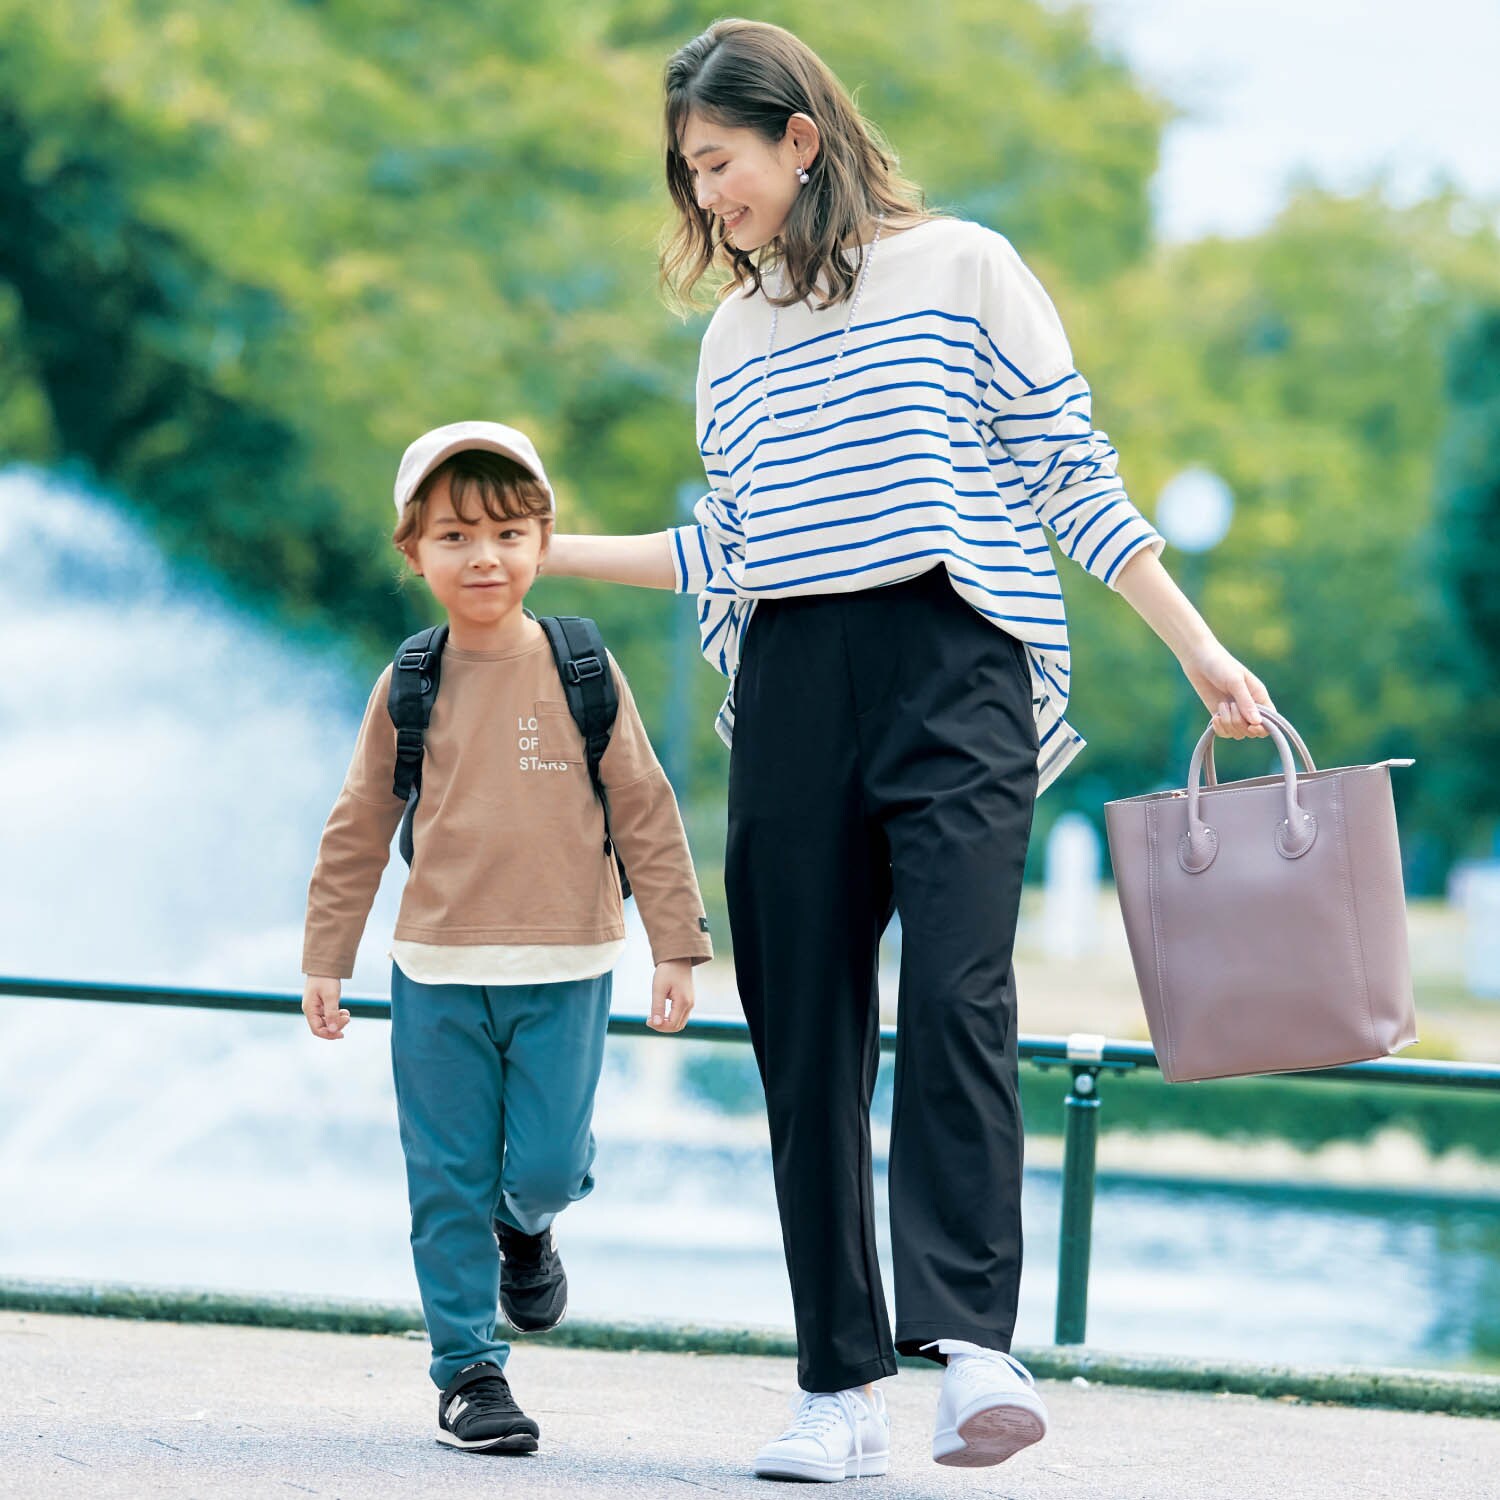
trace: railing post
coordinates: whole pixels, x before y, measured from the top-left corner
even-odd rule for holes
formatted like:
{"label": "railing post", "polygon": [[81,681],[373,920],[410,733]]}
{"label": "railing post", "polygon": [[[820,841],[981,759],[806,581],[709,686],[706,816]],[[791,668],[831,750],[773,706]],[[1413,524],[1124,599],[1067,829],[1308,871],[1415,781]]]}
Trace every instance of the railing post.
{"label": "railing post", "polygon": [[1067,1040],[1067,1056],[1073,1083],[1065,1100],[1064,1150],[1055,1334],[1056,1344],[1081,1344],[1085,1341],[1099,1109],[1098,1080],[1105,1042],[1103,1035],[1073,1034]]}

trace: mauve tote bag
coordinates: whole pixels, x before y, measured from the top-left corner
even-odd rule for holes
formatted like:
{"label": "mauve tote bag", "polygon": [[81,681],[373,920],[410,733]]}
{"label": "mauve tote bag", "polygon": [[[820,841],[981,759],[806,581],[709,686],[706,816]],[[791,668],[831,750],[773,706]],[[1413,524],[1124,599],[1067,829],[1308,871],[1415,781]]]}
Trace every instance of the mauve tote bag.
{"label": "mauve tote bag", "polygon": [[[1319,1068],[1387,1056],[1417,1041],[1408,954],[1405,906],[1390,770],[1408,759],[1318,771],[1290,722],[1263,706],[1260,712],[1280,755],[1283,773],[1219,785],[1214,774],[1212,725],[1193,750],[1186,788],[1118,800],[1105,804],[1108,842],[1133,962],[1162,1076],[1171,1082]],[[1292,745],[1302,757],[1305,773],[1297,774]]]}

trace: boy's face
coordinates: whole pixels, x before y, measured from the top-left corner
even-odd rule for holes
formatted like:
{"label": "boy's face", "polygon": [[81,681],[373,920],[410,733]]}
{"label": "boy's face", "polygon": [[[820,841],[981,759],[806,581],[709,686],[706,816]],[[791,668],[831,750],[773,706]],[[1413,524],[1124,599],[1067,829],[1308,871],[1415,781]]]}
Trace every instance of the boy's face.
{"label": "boy's face", "polygon": [[471,511],[478,519],[465,522],[451,500],[448,474],[440,475],[428,495],[423,529],[414,544],[407,546],[407,557],[414,571],[423,577],[452,621],[477,626],[495,625],[520,608],[537,575],[550,538],[550,526],[539,517],[493,519],[471,500]]}

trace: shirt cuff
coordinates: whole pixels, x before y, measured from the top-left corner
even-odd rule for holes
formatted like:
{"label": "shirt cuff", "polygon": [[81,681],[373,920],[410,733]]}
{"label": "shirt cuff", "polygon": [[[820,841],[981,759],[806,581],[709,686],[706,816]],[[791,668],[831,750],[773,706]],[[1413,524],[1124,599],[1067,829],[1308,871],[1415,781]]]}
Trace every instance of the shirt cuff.
{"label": "shirt cuff", "polygon": [[1112,589],[1118,590],[1118,579],[1126,564],[1141,551],[1148,548],[1159,557],[1166,546],[1165,539],[1138,512],[1110,542],[1107,558],[1090,559],[1089,571],[1094,572]]}
{"label": "shirt cuff", "polygon": [[711,573],[707,550],[701,526],[696,523],[669,529],[668,533],[674,574],[674,591],[680,594],[699,593],[706,585]]}
{"label": "shirt cuff", "polygon": [[302,962],[302,973],[307,977],[320,977],[342,979],[351,979],[353,974],[354,964],[353,959],[322,957],[305,952]]}
{"label": "shirt cuff", "polygon": [[713,949],[710,936],[696,927],[688,932],[678,931],[659,941],[653,938],[651,944],[653,963],[658,965],[665,962],[686,959],[695,965],[709,961],[713,958]]}

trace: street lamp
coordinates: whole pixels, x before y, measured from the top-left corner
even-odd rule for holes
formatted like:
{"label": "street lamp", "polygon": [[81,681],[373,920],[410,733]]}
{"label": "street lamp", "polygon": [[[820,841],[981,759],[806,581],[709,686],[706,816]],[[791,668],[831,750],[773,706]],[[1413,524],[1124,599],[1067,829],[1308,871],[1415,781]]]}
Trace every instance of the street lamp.
{"label": "street lamp", "polygon": [[[1178,585],[1196,607],[1206,574],[1206,556],[1227,534],[1233,517],[1234,503],[1231,489],[1220,476],[1202,467],[1190,467],[1178,473],[1165,485],[1157,501],[1155,525],[1168,544],[1184,555],[1176,572]],[[1201,731],[1202,704],[1186,679],[1174,742],[1174,763],[1169,784],[1175,785]]]}
{"label": "street lamp", "polygon": [[1176,474],[1163,489],[1158,499],[1155,526],[1171,546],[1191,556],[1206,553],[1219,543],[1227,533],[1232,520],[1234,505],[1231,489],[1219,475],[1200,467],[1191,467]]}

